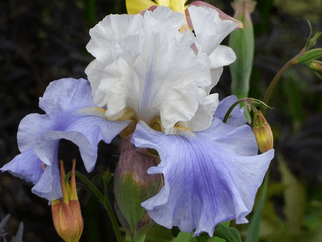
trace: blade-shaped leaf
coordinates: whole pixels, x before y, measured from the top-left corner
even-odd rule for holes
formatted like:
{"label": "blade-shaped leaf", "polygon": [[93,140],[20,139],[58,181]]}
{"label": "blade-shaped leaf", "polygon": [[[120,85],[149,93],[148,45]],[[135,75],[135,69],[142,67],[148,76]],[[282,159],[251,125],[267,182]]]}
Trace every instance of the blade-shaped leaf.
{"label": "blade-shaped leaf", "polygon": [[232,4],[235,11],[234,18],[241,21],[244,25],[244,29],[239,29],[231,33],[229,39],[229,46],[233,49],[236,54],[237,58],[235,62],[230,66],[230,70],[232,78],[232,82],[231,86],[232,94],[234,94],[239,98],[244,98],[248,96],[249,88],[249,82],[251,74],[253,62],[254,50],[254,38],[253,27],[251,18],[251,14],[254,9],[256,2],[251,0],[240,0],[242,1],[237,1]]}
{"label": "blade-shaped leaf", "polygon": [[245,242],[255,242],[259,241],[259,231],[261,218],[264,205],[266,197],[268,184],[269,179],[269,175],[267,174],[265,178],[263,186],[257,206],[255,210],[252,218],[246,235]]}
{"label": "blade-shaped leaf", "polygon": [[282,155],[278,155],[279,168],[282,178],[282,182],[286,187],[284,191],[284,202],[285,204],[284,209],[284,213],[289,228],[291,232],[295,234],[300,232],[303,221],[305,206],[305,190],[303,185],[292,173],[287,166],[283,159]]}

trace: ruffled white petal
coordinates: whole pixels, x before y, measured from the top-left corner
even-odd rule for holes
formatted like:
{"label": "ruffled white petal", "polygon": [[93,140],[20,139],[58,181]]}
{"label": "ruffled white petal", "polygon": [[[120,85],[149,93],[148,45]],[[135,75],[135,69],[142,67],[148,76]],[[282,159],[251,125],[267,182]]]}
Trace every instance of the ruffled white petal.
{"label": "ruffled white petal", "polygon": [[[184,22],[184,16],[165,7],[160,7],[152,12],[146,11],[144,16],[112,15],[108,16],[91,30],[91,39],[87,47],[89,52],[97,58],[87,67],[86,71],[93,90],[94,103],[102,107],[107,107],[106,115],[111,119],[116,119],[123,115],[125,108],[131,108],[139,119],[148,123],[159,115],[165,132],[170,132],[175,124],[180,121],[188,121],[193,130],[204,130],[211,124],[212,116],[218,104],[217,96],[208,96],[210,90],[217,81],[222,71],[213,74],[211,70],[211,60],[206,53],[196,55],[190,46],[197,40],[190,30],[182,34],[178,30]],[[211,76],[216,76],[213,82]],[[109,29],[113,34],[107,33]],[[123,27],[129,25],[128,29]],[[213,20],[210,24],[214,24]]]}
{"label": "ruffled white petal", "polygon": [[224,66],[230,65],[232,63],[236,60],[236,56],[235,52],[229,47],[220,45],[209,55],[209,57],[211,61],[211,68],[213,69],[218,68]]}
{"label": "ruffled white petal", "polygon": [[228,34],[236,28],[238,24],[231,20],[221,20],[217,11],[211,8],[203,7],[190,6],[188,9],[196,36],[196,40],[195,42],[198,48],[198,52],[205,53],[209,55],[214,51]]}
{"label": "ruffled white petal", "polygon": [[222,72],[223,66],[231,65],[236,59],[236,55],[230,47],[219,45],[223,40],[229,33],[235,29],[238,24],[231,20],[221,20],[217,11],[211,8],[205,7],[197,7],[192,5],[188,9],[192,24],[196,35],[195,44],[198,54],[206,53],[211,61],[211,75],[212,81],[210,85],[205,89],[208,93],[217,83]]}

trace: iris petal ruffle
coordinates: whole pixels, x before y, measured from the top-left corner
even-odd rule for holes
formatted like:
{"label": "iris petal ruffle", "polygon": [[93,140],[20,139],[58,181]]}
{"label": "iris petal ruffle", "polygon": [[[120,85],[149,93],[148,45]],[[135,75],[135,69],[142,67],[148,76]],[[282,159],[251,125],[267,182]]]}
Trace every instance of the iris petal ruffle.
{"label": "iris petal ruffle", "polygon": [[[99,106],[107,106],[107,117],[118,119],[127,107],[131,108],[139,120],[144,120],[147,124],[160,115],[162,124],[166,131],[171,128],[179,121],[189,121],[195,114],[198,107],[207,95],[203,88],[210,85],[211,79],[209,70],[210,62],[206,55],[196,56],[191,48],[194,40],[193,34],[189,31],[182,35],[178,30],[184,22],[184,15],[164,7],[159,7],[152,12],[146,11],[144,16],[138,15],[109,15],[90,31],[91,39],[87,47],[88,51],[93,54],[96,58],[85,71],[91,84],[95,103]],[[104,29],[113,29],[116,35],[110,36]],[[131,23],[129,28],[123,29],[122,26],[126,26],[131,18],[136,24]],[[101,56],[104,52],[110,52],[105,56]],[[106,56],[112,56],[107,59]]]}
{"label": "iris petal ruffle", "polygon": [[178,226],[181,231],[190,232],[195,229],[194,235],[198,235],[202,232],[207,232],[211,237],[215,227],[218,223],[235,219],[237,224],[247,222],[245,216],[251,212],[257,190],[261,184],[270,163],[274,155],[274,149],[259,155],[255,138],[250,127],[246,125],[235,127],[221,122],[219,118],[215,117],[213,123],[207,130],[195,133],[184,132],[180,135],[167,135],[153,130],[143,123],[138,123],[132,142],[138,147],[147,147],[157,150],[162,162],[156,167],[152,167],[148,170],[149,174],[163,173],[165,184],[157,195],[142,203],[144,207],[155,222],[168,228]]}
{"label": "iris petal ruffle", "polygon": [[[90,31],[91,39],[87,46],[88,50],[95,58],[85,70],[93,90],[94,103],[101,107],[107,106],[106,116],[114,120],[120,119],[127,107],[133,110],[138,120],[142,120],[148,124],[159,116],[166,134],[175,132],[173,128],[177,122],[185,121],[192,131],[206,130],[211,124],[213,115],[219,103],[218,96],[210,93],[211,88],[216,85],[222,72],[222,66],[232,63],[235,59],[235,55],[229,47],[218,46],[220,41],[235,28],[236,24],[229,20],[221,21],[216,10],[191,6],[191,19],[197,32],[195,36],[189,29],[182,34],[178,31],[184,22],[184,15],[165,7],[158,7],[152,12],[147,10],[144,15],[110,15],[105,18]],[[199,49],[197,56],[192,47],[195,43]],[[206,20],[206,27],[201,23],[198,19]]]}
{"label": "iris petal ruffle", "polygon": [[198,7],[191,5],[188,9],[191,20],[196,37],[195,40],[195,44],[199,54],[205,53],[209,57],[211,64],[211,84],[205,88],[208,95],[211,89],[217,84],[223,70],[223,66],[229,65],[236,60],[236,56],[233,50],[229,47],[221,45],[220,44],[227,35],[234,30],[237,25],[238,24],[231,20],[221,20],[217,11],[211,8],[205,7]]}
{"label": "iris petal ruffle", "polygon": [[[203,7],[189,6],[188,9],[196,36],[196,45],[199,52],[205,53],[209,56],[213,53],[226,36],[236,28],[238,24],[231,20],[222,20],[219,18],[219,14],[216,10],[207,7]],[[235,55],[232,60],[232,63],[236,57]]]}
{"label": "iris petal ruffle", "polygon": [[[60,139],[70,140],[79,146],[80,152],[86,168],[89,173],[92,170],[95,164],[97,156],[97,146],[99,141],[103,140],[108,144],[119,133],[125,128],[128,123],[127,121],[119,122],[113,122],[109,121],[104,118],[104,111],[97,108],[94,104],[91,95],[91,89],[89,83],[83,79],[60,79],[49,84],[39,105],[46,113],[42,115],[38,114],[31,114],[26,116],[20,123],[18,133],[18,146],[21,154],[17,155],[13,160],[1,168],[1,171],[8,171],[17,176],[31,182],[35,185],[32,189],[34,193],[51,201],[61,197],[61,192],[60,179],[58,167],[58,145]],[[43,170],[42,164],[45,164],[45,170]]]}

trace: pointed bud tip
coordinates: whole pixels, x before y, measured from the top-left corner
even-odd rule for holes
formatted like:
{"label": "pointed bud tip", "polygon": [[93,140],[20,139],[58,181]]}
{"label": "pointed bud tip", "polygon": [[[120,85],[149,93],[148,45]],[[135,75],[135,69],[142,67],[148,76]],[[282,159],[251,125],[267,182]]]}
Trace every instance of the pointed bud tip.
{"label": "pointed bud tip", "polygon": [[80,206],[77,195],[75,177],[75,165],[77,161],[73,160],[73,164],[71,180],[71,185],[68,181],[65,185],[65,173],[63,163],[63,161],[60,161],[61,183],[63,194],[63,199],[57,199],[53,201],[51,205],[52,211],[53,220],[55,228],[60,237],[64,239],[64,241],[69,242],[78,242],[81,236],[83,229],[83,220],[81,212]]}
{"label": "pointed bud tip", "polygon": [[309,68],[315,71],[322,71],[322,61],[315,60],[309,63]]}
{"label": "pointed bud tip", "polygon": [[263,153],[273,148],[273,134],[270,126],[267,122],[261,111],[258,111],[254,112],[254,122],[253,131],[255,135],[259,150]]}

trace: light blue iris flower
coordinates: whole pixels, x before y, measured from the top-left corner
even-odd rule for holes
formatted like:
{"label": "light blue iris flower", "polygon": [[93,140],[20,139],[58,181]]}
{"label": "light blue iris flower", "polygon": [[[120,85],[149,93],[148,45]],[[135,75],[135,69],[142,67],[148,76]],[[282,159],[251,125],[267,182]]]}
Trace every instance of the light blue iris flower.
{"label": "light blue iris flower", "polygon": [[51,201],[62,197],[59,168],[58,167],[58,145],[60,139],[70,140],[78,146],[85,166],[88,172],[92,171],[95,165],[97,156],[97,144],[101,140],[108,143],[126,127],[128,123],[127,121],[119,122],[108,121],[104,116],[104,111],[96,107],[92,100],[90,84],[84,79],[62,79],[53,82],[48,86],[43,97],[40,98],[39,105],[47,114],[31,114],[26,116],[20,123],[17,136],[19,149],[21,154],[17,155],[13,160],[2,167],[0,171],[8,171],[14,175],[33,183],[32,192]]}
{"label": "light blue iris flower", "polygon": [[96,164],[98,142],[102,140],[108,143],[132,122],[132,142],[135,146],[155,149],[159,154],[161,161],[159,165],[148,170],[149,174],[163,174],[164,185],[158,194],[141,204],[155,222],[168,228],[178,226],[181,231],[190,232],[195,230],[195,236],[205,231],[211,236],[217,223],[235,219],[237,224],[247,222],[245,216],[251,212],[256,192],[262,181],[274,154],[274,149],[259,155],[256,140],[239,107],[235,107],[226,125],[222,120],[229,107],[238,99],[232,95],[219,102],[217,94],[210,94],[210,90],[218,81],[224,65],[229,65],[236,59],[232,49],[218,44],[237,26],[235,22],[228,20],[220,20],[216,10],[192,6],[189,10],[194,30],[194,34],[189,30],[184,33],[177,31],[184,23],[184,16],[162,6],[152,12],[146,11],[145,15],[114,15],[108,16],[90,31],[92,38],[87,47],[96,59],[86,69],[89,81],[82,79],[61,79],[50,84],[39,104],[46,114],[30,114],[20,122],[18,134],[18,146],[21,153],[1,169],[33,183],[32,192],[51,201],[62,196],[58,166],[58,144],[60,139],[67,139],[78,145],[86,169],[90,173]]}

